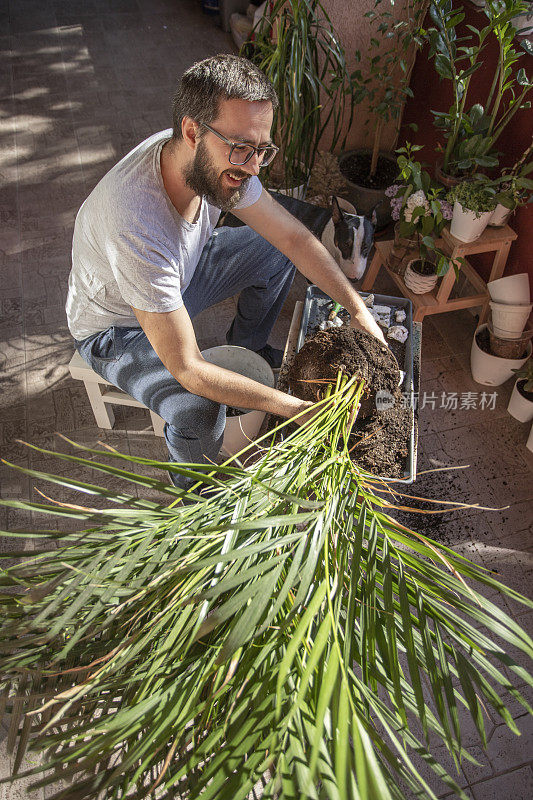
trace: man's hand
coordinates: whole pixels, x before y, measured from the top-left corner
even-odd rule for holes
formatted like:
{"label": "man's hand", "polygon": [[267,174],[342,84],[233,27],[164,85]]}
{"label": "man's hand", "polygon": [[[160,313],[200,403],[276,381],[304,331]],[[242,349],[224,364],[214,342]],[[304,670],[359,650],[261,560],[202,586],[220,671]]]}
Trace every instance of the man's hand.
{"label": "man's hand", "polygon": [[351,315],[350,327],[359,330],[365,331],[373,335],[377,338],[384,344],[388,346],[382,330],[378,324],[374,319],[364,304],[363,305],[363,309],[359,308],[351,312],[350,317]]}

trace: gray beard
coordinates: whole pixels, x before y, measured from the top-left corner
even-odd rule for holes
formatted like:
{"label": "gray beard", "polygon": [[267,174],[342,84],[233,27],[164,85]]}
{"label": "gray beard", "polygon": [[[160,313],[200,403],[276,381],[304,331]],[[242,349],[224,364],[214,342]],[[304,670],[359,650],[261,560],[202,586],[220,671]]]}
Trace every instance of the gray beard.
{"label": "gray beard", "polygon": [[[219,208],[224,212],[230,210],[236,206],[243,196],[248,186],[250,176],[244,178],[239,188],[234,190],[223,188],[220,177],[213,166],[204,142],[200,140],[194,159],[184,170],[184,176],[187,186],[200,196],[205,196],[209,203]],[[238,172],[238,166],[234,170]]]}

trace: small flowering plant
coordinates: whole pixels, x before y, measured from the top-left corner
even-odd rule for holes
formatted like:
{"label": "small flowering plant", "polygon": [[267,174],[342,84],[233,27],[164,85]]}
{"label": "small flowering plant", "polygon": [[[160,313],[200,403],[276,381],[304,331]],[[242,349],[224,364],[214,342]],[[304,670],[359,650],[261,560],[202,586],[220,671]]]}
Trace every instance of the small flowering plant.
{"label": "small flowering plant", "polygon": [[[414,159],[414,153],[420,150],[421,146],[408,144],[398,149],[397,162],[399,171],[398,182],[386,189],[385,194],[389,197],[392,211],[392,219],[399,222],[399,235],[406,238],[416,238],[420,253],[420,258],[427,272],[430,264],[434,264],[434,268],[438,275],[442,275],[447,271],[450,264],[449,258],[435,243],[435,238],[439,236],[447,220],[451,220],[453,207],[446,199],[443,188],[433,184],[429,173],[422,169],[422,164]],[[454,262],[454,266],[457,275],[457,267]]]}
{"label": "small flowering plant", "polygon": [[387,188],[385,193],[390,199],[393,220],[400,222],[400,236],[409,237],[417,233],[422,236],[439,235],[446,221],[452,218],[452,206],[445,198],[443,188],[433,185],[429,173],[422,169],[421,163],[414,160],[413,154],[422,147],[406,143],[405,147],[399,148],[397,161],[399,170],[398,183]]}

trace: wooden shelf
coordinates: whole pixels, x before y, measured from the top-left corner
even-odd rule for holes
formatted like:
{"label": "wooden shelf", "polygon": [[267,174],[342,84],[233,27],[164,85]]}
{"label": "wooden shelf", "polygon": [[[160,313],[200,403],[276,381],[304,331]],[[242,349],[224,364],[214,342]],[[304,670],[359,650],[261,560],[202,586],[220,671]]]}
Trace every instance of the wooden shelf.
{"label": "wooden shelf", "polygon": [[388,263],[394,242],[390,240],[377,242],[375,246],[375,253],[361,286],[361,291],[372,291],[379,270],[383,267],[398,287],[403,296],[412,301],[414,312],[413,317],[414,321],[422,321],[425,316],[450,311],[481,306],[480,323],[486,318],[489,305],[489,297],[485,282],[464,256],[472,254],[495,251],[489,281],[502,277],[511,244],[518,236],[507,224],[501,228],[487,228],[480,238],[470,243],[464,243],[453,237],[446,227],[436,244],[449,254],[451,260],[465,258],[465,264],[459,265],[459,269],[475,292],[461,297],[449,299],[455,282],[455,276],[453,267],[439,280],[432,291],[424,294],[415,294],[406,285],[402,277],[390,269]]}

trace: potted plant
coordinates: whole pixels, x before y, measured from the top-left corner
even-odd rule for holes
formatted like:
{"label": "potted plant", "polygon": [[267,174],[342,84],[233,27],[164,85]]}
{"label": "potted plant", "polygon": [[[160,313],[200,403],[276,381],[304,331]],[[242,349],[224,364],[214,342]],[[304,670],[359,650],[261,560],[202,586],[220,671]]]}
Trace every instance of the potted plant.
{"label": "potted plant", "polygon": [[321,138],[326,128],[331,139],[330,146],[332,150],[338,145],[343,146],[353,114],[353,103],[348,103],[351,93],[350,75],[346,65],[344,49],[320,0],[271,0],[253,34],[253,40],[244,45],[242,53],[252,60],[266,75],[273,85],[279,98],[279,107],[275,113],[273,126],[275,139],[280,148],[280,155],[266,171],[266,178],[271,188],[291,190],[291,195],[304,194]]}
{"label": "potted plant", "polygon": [[496,205],[495,198],[495,190],[489,185],[479,180],[465,180],[450,189],[447,196],[448,201],[453,204],[453,212],[450,229],[451,234],[461,241],[470,243],[480,237],[488,223]]}
{"label": "potted plant", "polygon": [[[474,380],[482,385],[499,386],[512,377],[513,371],[522,367],[531,356],[532,348],[530,334],[515,341],[506,339],[501,340],[497,336],[495,342],[487,324],[482,324],[476,331],[472,340],[471,351],[471,370]],[[498,351],[505,355],[497,355]],[[499,343],[503,349],[499,350]]]}
{"label": "potted plant", "polygon": [[[33,450],[122,483],[116,488],[15,466],[20,472],[80,494],[75,503],[1,500],[1,505],[79,522],[83,532],[68,526],[34,531],[37,548],[9,552],[12,563],[3,572],[0,678],[3,700],[11,717],[10,750],[15,744],[14,777],[33,776],[50,789],[59,778],[70,782],[60,797],[246,798],[263,775],[265,796],[391,799],[405,794],[428,795],[426,764],[460,800],[467,799],[436,753],[474,760],[461,744],[458,713],[466,713],[487,746],[483,709],[518,732],[507,708],[509,689],[521,703],[525,656],[533,657],[531,639],[509,615],[485,599],[487,589],[511,597],[514,603],[532,605],[523,595],[504,586],[493,573],[397,522],[390,490],[354,462],[347,442],[364,387],[340,376],[315,407],[316,414],[277,445],[272,432],[263,436],[261,457],[244,468],[231,461],[219,466],[169,463],[76,445],[76,453]],[[164,482],[168,469],[198,481],[188,492]],[[28,746],[47,754],[20,774],[21,761]],[[504,651],[512,646],[520,655],[517,661]]]}
{"label": "potted plant", "polygon": [[516,419],[521,422],[527,422],[533,420],[533,360],[529,359],[523,367],[519,369],[513,370],[517,378],[513,390],[508,406],[508,412]]}
{"label": "potted plant", "polygon": [[[414,159],[414,154],[423,148],[406,142],[405,147],[399,148],[397,162],[398,174],[396,183],[388,187],[385,192],[390,201],[392,219],[396,221],[395,230],[395,238],[389,262],[389,268],[401,275],[407,274],[405,265],[414,258],[414,252],[420,254],[411,265],[406,283],[415,293],[422,293],[431,289],[436,283],[438,276],[435,266],[435,245],[431,246],[429,242],[424,243],[424,237],[438,237],[447,219],[451,219],[451,207],[445,198],[442,188],[434,185],[428,172],[422,169],[422,164]],[[448,260],[444,258],[439,275],[447,268]]]}
{"label": "potted plant", "polygon": [[[530,104],[527,98],[533,86],[524,69],[516,70],[516,63],[522,55],[515,47],[516,31],[511,22],[512,18],[527,6],[520,0],[509,0],[505,3],[493,2],[486,3],[483,12],[487,18],[487,24],[481,29],[469,25],[458,34],[457,29],[463,22],[465,16],[462,8],[449,0],[432,0],[429,11],[433,25],[428,28],[429,54],[441,79],[450,81],[453,99],[451,107],[446,111],[433,111],[436,126],[443,134],[446,143],[441,149],[443,156],[441,168],[444,179],[456,180],[473,174],[480,169],[494,167],[498,162],[497,143],[509,122],[519,110],[529,108]],[[484,50],[494,42],[498,49],[498,58],[490,88],[483,101],[468,105],[470,84],[473,75],[484,65]],[[528,51],[527,43],[522,42],[521,49]]]}
{"label": "potted plant", "polygon": [[382,150],[383,131],[392,126],[398,132],[406,97],[413,97],[409,84],[416,51],[423,42],[422,26],[427,9],[428,2],[407,4],[403,18],[394,18],[386,4],[380,9],[377,2],[374,8],[364,14],[376,27],[376,35],[370,37],[368,58],[363,58],[359,50],[354,53],[359,66],[351,75],[355,103],[366,103],[368,107],[367,124],[371,126],[372,147],[345,152],[340,158],[339,166],[350,187],[350,193],[348,197],[361,212],[367,214],[371,209],[376,208],[378,229],[390,222],[390,209],[386,203],[384,191],[394,180],[396,168],[394,154]]}
{"label": "potted plant", "polygon": [[488,224],[492,226],[502,226],[507,223],[511,214],[520,206],[530,201],[533,188],[533,181],[527,177],[533,170],[533,161],[527,161],[533,151],[533,138],[531,143],[520,158],[509,171],[503,171],[501,176],[489,182],[496,190],[495,201],[497,205]]}

